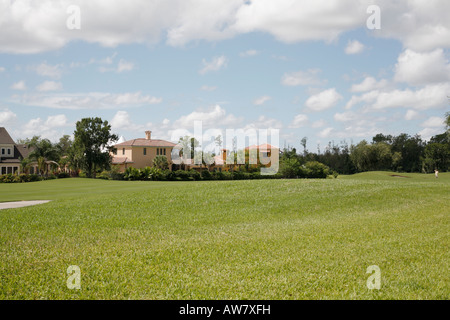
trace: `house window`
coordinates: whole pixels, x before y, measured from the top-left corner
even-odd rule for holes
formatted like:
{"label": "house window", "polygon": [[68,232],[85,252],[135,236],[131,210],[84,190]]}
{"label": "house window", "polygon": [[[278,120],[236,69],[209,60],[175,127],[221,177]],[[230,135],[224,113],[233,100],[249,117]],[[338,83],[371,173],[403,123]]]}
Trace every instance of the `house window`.
{"label": "house window", "polygon": [[158,147],[157,150],[157,155],[161,154],[159,153],[160,149]]}
{"label": "house window", "polygon": [[146,148],[143,148],[143,155],[146,155],[147,153],[147,152]]}
{"label": "house window", "polygon": [[163,154],[166,155],[166,149],[164,147],[163,152]]}
{"label": "house window", "polygon": [[1,170],[1,174],[4,175],[6,174],[6,167],[2,167]]}
{"label": "house window", "polygon": [[30,167],[30,174],[34,174],[34,167]]}
{"label": "house window", "polygon": [[7,174],[12,174],[13,171],[11,170],[14,168],[10,167],[7,167]]}
{"label": "house window", "polygon": [[125,148],[122,149],[122,154],[125,155]]}
{"label": "house window", "polygon": [[7,151],[8,155],[11,155],[11,149],[10,148],[6,149],[9,151]]}
{"label": "house window", "polygon": [[2,148],[2,152],[1,150],[3,156],[4,154],[5,156],[5,150],[7,149]]}

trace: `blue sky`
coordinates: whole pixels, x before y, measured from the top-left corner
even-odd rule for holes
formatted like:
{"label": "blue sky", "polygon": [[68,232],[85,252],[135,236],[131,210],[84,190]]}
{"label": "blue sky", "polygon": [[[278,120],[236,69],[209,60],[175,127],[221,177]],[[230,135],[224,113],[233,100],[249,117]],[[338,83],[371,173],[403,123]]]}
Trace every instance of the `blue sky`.
{"label": "blue sky", "polygon": [[[178,1],[9,1],[0,2],[0,92],[0,126],[5,126],[15,139],[40,135],[55,141],[64,134],[72,134],[76,121],[84,117],[99,117],[110,122],[114,132],[128,139],[144,137],[144,130],[152,130],[154,138],[169,139],[175,129],[193,130],[193,121],[202,119],[204,128],[233,129],[280,129],[280,146],[289,145],[300,149],[300,139],[308,136],[308,148],[315,151],[319,143],[322,148],[330,142],[369,140],[376,134],[420,133],[425,140],[444,131],[444,113],[449,111],[450,77],[449,49],[450,45],[450,21],[444,13],[450,10],[448,1],[343,1],[272,1]],[[370,30],[365,23],[371,15],[366,9],[375,3],[380,9],[381,29]],[[74,16],[66,11],[71,4],[79,8],[80,29],[69,30],[67,20]]]}

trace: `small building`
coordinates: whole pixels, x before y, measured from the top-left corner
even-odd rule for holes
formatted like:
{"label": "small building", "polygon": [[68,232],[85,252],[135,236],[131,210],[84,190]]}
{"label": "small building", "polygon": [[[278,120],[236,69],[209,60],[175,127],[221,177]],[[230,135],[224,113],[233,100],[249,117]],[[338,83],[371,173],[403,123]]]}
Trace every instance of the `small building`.
{"label": "small building", "polygon": [[155,157],[161,155],[167,158],[169,165],[169,169],[171,169],[172,165],[171,153],[176,144],[171,142],[159,139],[152,139],[150,130],[145,132],[146,137],[134,139],[115,144],[116,151],[112,155],[112,164],[118,166],[121,172],[125,171],[128,167],[132,167],[140,169],[153,166],[153,161]]}
{"label": "small building", "polygon": [[[16,144],[7,131],[4,127],[0,127],[0,175],[9,174],[18,174],[23,173],[21,167],[21,159],[27,158],[29,154],[32,150],[26,145],[20,144]],[[28,166],[28,173],[33,174],[38,174],[37,164],[33,163]]]}

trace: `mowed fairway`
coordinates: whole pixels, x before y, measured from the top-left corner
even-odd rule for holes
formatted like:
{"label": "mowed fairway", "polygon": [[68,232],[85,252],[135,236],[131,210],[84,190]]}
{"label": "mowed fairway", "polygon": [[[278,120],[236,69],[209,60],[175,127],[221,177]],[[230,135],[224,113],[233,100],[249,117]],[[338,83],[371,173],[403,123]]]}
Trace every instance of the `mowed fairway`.
{"label": "mowed fairway", "polygon": [[[54,200],[49,203],[25,208],[0,210],[0,299],[450,299],[449,249],[450,229],[450,174],[441,174],[437,180],[434,175],[400,174],[405,177],[392,177],[386,171],[322,180],[273,180],[178,182],[134,182],[81,179],[66,179],[20,184],[0,184],[0,201],[37,200]],[[366,285],[369,275],[365,272],[370,265],[378,265],[381,271],[381,290],[369,290]],[[67,269],[72,264],[81,268],[81,290],[67,289]]]}

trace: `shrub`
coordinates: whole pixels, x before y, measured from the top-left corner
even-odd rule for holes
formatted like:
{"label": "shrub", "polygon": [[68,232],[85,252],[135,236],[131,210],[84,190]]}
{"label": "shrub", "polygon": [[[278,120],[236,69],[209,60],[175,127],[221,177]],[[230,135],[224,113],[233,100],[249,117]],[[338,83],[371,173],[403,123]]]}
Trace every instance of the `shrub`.
{"label": "shrub", "polygon": [[140,170],[133,167],[128,167],[125,171],[124,175],[124,179],[127,180],[133,181],[137,180],[141,180],[142,176],[141,177],[141,172]]}
{"label": "shrub", "polygon": [[102,171],[101,173],[96,176],[96,178],[100,179],[109,180],[110,178],[110,172],[106,171]]}
{"label": "shrub", "polygon": [[329,175],[330,171],[330,169],[325,165],[317,161],[310,161],[305,164],[305,165],[301,167],[301,172],[303,177],[310,178],[325,178]]}
{"label": "shrub", "polygon": [[70,174],[66,172],[61,172],[57,174],[57,178],[61,179],[62,178],[69,178],[70,176]]}
{"label": "shrub", "polygon": [[202,170],[201,176],[203,180],[210,180],[212,179],[212,175],[210,171],[206,170],[204,170],[203,172]]}
{"label": "shrub", "polygon": [[196,180],[197,181],[202,179],[202,177],[203,171],[201,175],[198,171],[191,169],[189,172],[190,178],[192,178],[192,180]]}

